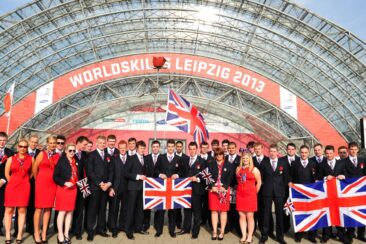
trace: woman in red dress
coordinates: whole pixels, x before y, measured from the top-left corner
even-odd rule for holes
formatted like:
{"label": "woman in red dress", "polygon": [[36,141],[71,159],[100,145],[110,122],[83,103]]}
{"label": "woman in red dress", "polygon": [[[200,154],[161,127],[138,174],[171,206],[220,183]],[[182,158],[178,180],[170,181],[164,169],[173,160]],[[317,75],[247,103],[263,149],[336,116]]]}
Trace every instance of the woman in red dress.
{"label": "woman in red dress", "polygon": [[[70,243],[69,235],[69,231],[71,224],[72,218],[72,214],[75,207],[76,198],[77,194],[77,188],[76,183],[78,180],[78,170],[74,156],[76,151],[76,146],[73,144],[68,144],[66,148],[65,154],[60,158],[55,168],[53,178],[57,185],[56,195],[55,210],[58,211],[57,221],[58,235],[58,243]],[[65,227],[64,231],[63,229],[64,225]]]}
{"label": "woman in red dress", "polygon": [[5,200],[4,204],[5,208],[5,214],[4,218],[6,233],[6,239],[5,243],[11,243],[11,229],[12,217],[16,207],[18,211],[18,231],[17,236],[16,243],[22,243],[22,237],[23,229],[25,222],[26,213],[29,202],[30,192],[30,180],[33,158],[28,155],[28,143],[25,139],[21,139],[18,144],[18,153],[8,159],[5,168],[5,176],[8,182],[5,191]]}
{"label": "woman in red dress", "polygon": [[[53,172],[57,162],[59,158],[59,154],[55,153],[56,145],[56,136],[49,136],[47,139],[47,150],[41,152],[37,157],[34,163],[32,168],[35,179],[35,202],[34,225],[34,239],[37,244],[47,242],[47,234],[48,226],[50,218],[51,210],[54,205],[55,196],[56,192],[56,185],[53,179]],[[42,233],[40,238],[40,224],[42,211],[43,209],[42,228]]]}
{"label": "woman in red dress", "polygon": [[[244,151],[241,157],[240,164],[236,170],[237,187],[236,196],[236,208],[239,212],[240,218],[240,224],[242,236],[240,243],[251,243],[253,239],[254,225],[254,212],[257,211],[257,194],[260,189],[261,185],[261,177],[260,172],[255,166],[254,168],[252,157],[250,151]],[[248,228],[248,235],[247,232],[247,226]]]}
{"label": "woman in red dress", "polygon": [[[224,151],[221,147],[215,150],[215,161],[208,165],[209,171],[211,172],[214,182],[208,185],[209,192],[208,197],[209,208],[211,211],[211,217],[212,225],[213,229],[212,240],[223,240],[224,236],[225,227],[227,222],[227,212],[230,208],[230,195],[229,186],[235,173],[235,169],[233,167],[229,162],[224,160]],[[220,212],[220,225],[221,227],[219,236],[217,236],[217,228],[219,216]]]}

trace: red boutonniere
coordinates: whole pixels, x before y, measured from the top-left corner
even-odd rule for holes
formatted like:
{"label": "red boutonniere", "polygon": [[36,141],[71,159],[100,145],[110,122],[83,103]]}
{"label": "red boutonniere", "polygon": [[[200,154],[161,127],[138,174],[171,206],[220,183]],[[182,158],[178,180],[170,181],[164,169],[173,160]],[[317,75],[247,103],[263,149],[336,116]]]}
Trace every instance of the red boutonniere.
{"label": "red boutonniere", "polygon": [[0,161],[0,164],[6,163],[7,159],[8,159],[7,155],[4,154]]}
{"label": "red boutonniere", "polygon": [[312,168],[312,173],[315,174],[315,168]]}
{"label": "red boutonniere", "polygon": [[364,163],[362,161],[360,164],[360,168],[363,169],[364,167]]}
{"label": "red boutonniere", "polygon": [[201,165],[199,163],[197,166],[197,169],[200,169],[201,167]]}
{"label": "red boutonniere", "polygon": [[106,157],[107,162],[109,163],[110,162],[110,158],[108,157]]}
{"label": "red boutonniere", "polygon": [[283,166],[279,166],[280,175],[281,174],[283,173]]}

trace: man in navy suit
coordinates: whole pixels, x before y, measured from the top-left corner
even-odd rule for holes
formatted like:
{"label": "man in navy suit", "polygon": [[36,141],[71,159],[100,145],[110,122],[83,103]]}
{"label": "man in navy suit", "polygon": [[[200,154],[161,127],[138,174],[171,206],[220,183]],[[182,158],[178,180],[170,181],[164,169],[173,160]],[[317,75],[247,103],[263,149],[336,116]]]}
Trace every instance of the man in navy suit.
{"label": "man in navy suit", "polygon": [[143,230],[143,182],[147,177],[151,177],[153,174],[153,165],[148,161],[144,155],[146,145],[144,141],[138,141],[136,144],[136,152],[127,162],[125,169],[125,175],[128,180],[128,201],[127,205],[126,226],[126,235],[128,239],[132,240],[134,239],[133,232],[145,235],[149,233]]}
{"label": "man in navy suit", "polygon": [[[147,160],[150,161],[151,165],[155,166],[158,160],[160,153],[160,143],[158,140],[154,140],[151,144],[151,146],[152,152],[146,156]],[[144,217],[143,226],[143,230],[146,231],[150,228],[151,210],[149,209],[145,210],[144,211]],[[158,215],[154,214],[154,227],[157,222],[157,216]]]}
{"label": "man in navy suit", "polygon": [[[291,172],[291,168],[294,163],[300,161],[300,157],[296,155],[296,145],[293,143],[291,142],[287,144],[286,149],[287,155],[279,159],[289,162],[288,163],[289,165],[289,169]],[[284,232],[285,233],[287,233],[289,230],[291,226],[290,225],[290,215],[286,215],[284,212],[283,216],[284,226],[283,224]],[[289,189],[287,186],[285,198],[286,199],[289,197],[288,192],[289,194]]]}
{"label": "man in navy suit", "polygon": [[[334,146],[328,144],[325,148],[325,155],[327,160],[321,163],[318,172],[318,179],[330,180],[336,177],[339,180],[343,180],[349,176],[347,171],[346,164],[344,160],[336,160],[335,156],[335,152]],[[338,236],[341,242],[347,244],[352,242],[350,240],[347,236],[343,227],[336,227]],[[323,228],[323,233],[322,242],[325,243],[331,238],[332,231],[332,227]]]}
{"label": "man in navy suit", "polygon": [[[255,154],[256,155],[252,158],[253,160],[254,166],[259,170],[261,171],[262,165],[270,163],[270,161],[269,157],[265,156],[263,152],[264,147],[262,143],[258,142],[254,143],[253,147]],[[264,206],[264,202],[262,194],[262,188],[261,188],[257,195],[257,203],[258,209],[255,213],[254,215],[256,223],[258,223],[258,227],[260,231],[262,231],[263,225],[263,221],[264,215],[263,217]],[[273,217],[274,216],[270,215],[269,233],[268,234],[269,237],[274,238],[273,229],[274,222],[273,221]]]}
{"label": "man in navy suit", "polygon": [[[201,224],[204,225],[208,223],[210,227],[212,226],[211,219],[211,214],[208,205],[208,191],[205,191],[204,195],[202,199],[202,220]],[[205,141],[201,143],[200,148],[200,157],[205,161],[206,165],[211,164],[214,159],[214,154],[208,151],[209,149],[209,144]],[[218,140],[214,139],[211,144],[215,147],[212,149],[215,149],[220,146]]]}
{"label": "man in navy suit", "polygon": [[88,154],[88,157],[86,167],[86,173],[91,192],[88,202],[87,219],[87,229],[88,235],[87,240],[91,242],[94,240],[94,228],[96,220],[97,219],[96,233],[104,237],[109,237],[109,234],[106,233],[106,208],[108,197],[108,189],[113,185],[110,181],[111,177],[110,175],[112,172],[112,167],[110,167],[111,159],[109,155],[104,152],[104,150],[106,147],[106,136],[98,136],[96,145],[97,149]]}
{"label": "man in navy suit", "polygon": [[[155,177],[158,177],[162,179],[172,178],[173,180],[178,178],[184,174],[184,170],[182,160],[182,158],[174,154],[175,144],[174,140],[170,139],[167,142],[167,154],[159,156],[158,160],[155,166]],[[169,209],[168,212],[169,226],[168,224],[169,232],[170,236],[174,238],[176,237],[175,229],[176,225],[176,209]],[[158,237],[162,234],[164,221],[165,210],[159,210],[155,213],[159,216],[157,216],[156,232],[155,237]]]}
{"label": "man in navy suit", "polygon": [[[344,159],[346,166],[347,172],[350,178],[357,178],[362,177],[366,175],[366,160],[358,155],[359,149],[359,145],[355,142],[350,142],[348,145],[348,151],[349,155],[348,157]],[[357,239],[362,240],[360,241],[366,242],[365,233],[365,228],[364,226],[362,227],[358,227],[357,230]],[[355,228],[347,228],[347,233],[350,238],[354,238],[356,237],[355,232]]]}
{"label": "man in navy suit", "polygon": [[[85,203],[86,203],[82,193],[78,187],[77,192],[77,196],[75,205],[75,209],[73,213],[72,226],[72,232],[76,237],[77,240],[81,240],[82,238],[83,223],[84,215]],[[81,180],[86,177],[86,173],[85,169],[87,161],[87,157],[86,148],[89,141],[85,136],[81,136],[77,138],[76,143],[76,152],[74,156],[75,159],[77,163],[78,169],[78,179]]]}
{"label": "man in navy suit", "polygon": [[185,171],[183,177],[190,177],[192,181],[192,196],[191,201],[193,207],[184,209],[184,222],[182,230],[178,233],[179,235],[186,234],[190,233],[191,229],[192,221],[192,215],[193,213],[193,218],[192,239],[197,239],[199,234],[201,221],[202,205],[202,198],[205,192],[205,183],[202,178],[197,176],[199,172],[206,168],[206,162],[202,158],[197,155],[197,143],[191,142],[189,145],[189,157],[183,160],[184,169]]}
{"label": "man in navy suit", "polygon": [[263,214],[264,218],[263,223],[263,228],[261,231],[261,238],[259,243],[262,244],[266,242],[268,238],[269,231],[270,225],[270,219],[272,202],[274,202],[275,207],[276,223],[276,238],[279,243],[283,244],[287,243],[284,240],[283,217],[283,207],[285,202],[286,190],[290,181],[290,172],[289,165],[286,159],[278,159],[278,150],[277,145],[274,144],[270,146],[270,162],[264,163],[261,168],[262,184],[262,194],[264,202],[264,210]]}

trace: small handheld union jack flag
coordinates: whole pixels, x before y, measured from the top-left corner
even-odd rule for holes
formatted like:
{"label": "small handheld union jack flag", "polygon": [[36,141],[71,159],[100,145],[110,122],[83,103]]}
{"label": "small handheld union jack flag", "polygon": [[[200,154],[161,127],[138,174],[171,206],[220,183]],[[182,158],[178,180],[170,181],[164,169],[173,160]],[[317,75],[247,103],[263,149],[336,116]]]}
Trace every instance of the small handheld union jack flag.
{"label": "small handheld union jack flag", "polygon": [[208,185],[213,182],[214,182],[213,177],[212,179],[212,174],[210,172],[208,167],[206,167],[206,168],[197,174],[197,175],[201,176],[204,181],[205,179],[206,185]]}
{"label": "small handheld union jack flag", "polygon": [[77,185],[78,185],[81,192],[83,194],[83,198],[85,198],[91,194],[88,183],[87,182],[87,178],[83,178],[82,180],[77,181]]}
{"label": "small handheld union jack flag", "polygon": [[291,213],[295,211],[295,209],[290,197],[287,200],[287,201],[284,206],[285,213],[287,216],[291,214]]}

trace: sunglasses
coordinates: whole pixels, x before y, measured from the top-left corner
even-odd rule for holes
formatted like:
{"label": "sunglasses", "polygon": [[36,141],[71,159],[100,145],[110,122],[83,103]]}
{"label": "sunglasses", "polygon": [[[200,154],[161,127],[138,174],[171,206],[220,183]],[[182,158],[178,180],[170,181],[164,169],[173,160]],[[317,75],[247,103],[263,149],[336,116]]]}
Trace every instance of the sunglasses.
{"label": "sunglasses", "polygon": [[69,153],[73,153],[71,152],[75,153],[77,151],[75,150],[70,150],[72,149],[68,150]]}
{"label": "sunglasses", "polygon": [[58,145],[64,145],[66,143],[64,142],[57,142]]}
{"label": "sunglasses", "polygon": [[19,148],[27,149],[28,147],[29,146],[18,145]]}

